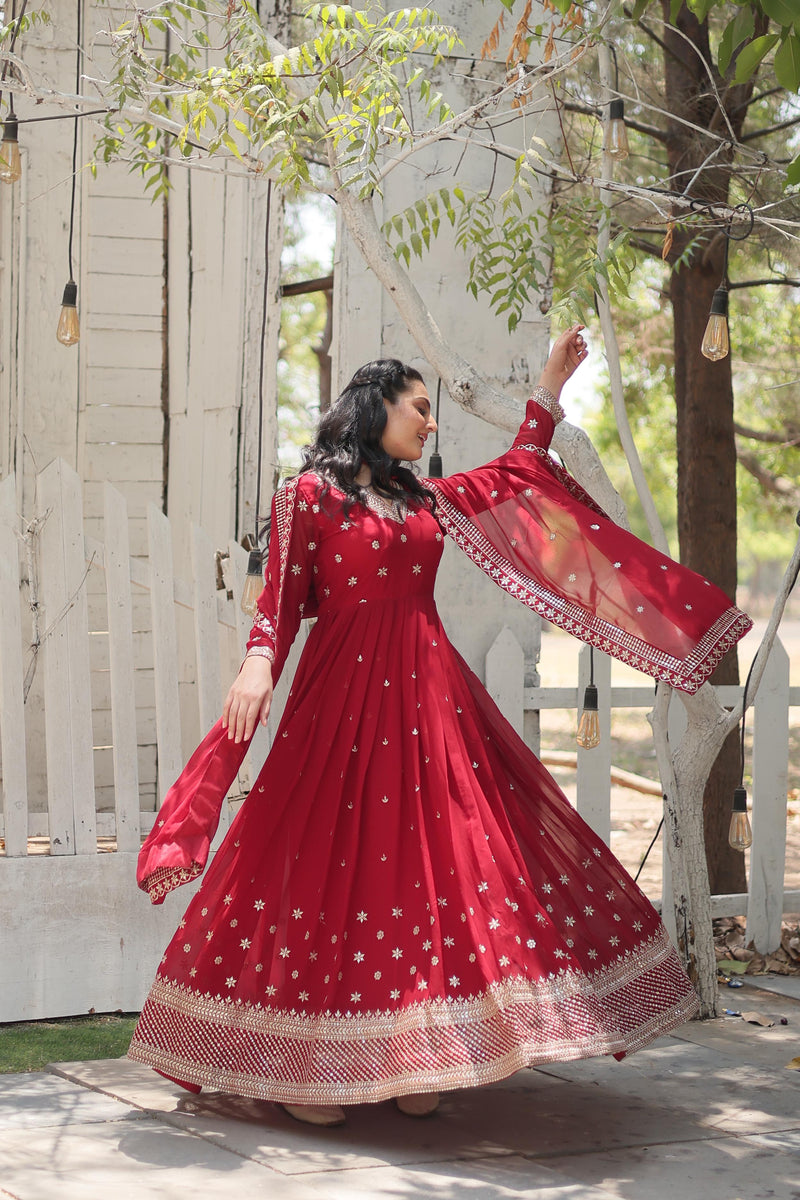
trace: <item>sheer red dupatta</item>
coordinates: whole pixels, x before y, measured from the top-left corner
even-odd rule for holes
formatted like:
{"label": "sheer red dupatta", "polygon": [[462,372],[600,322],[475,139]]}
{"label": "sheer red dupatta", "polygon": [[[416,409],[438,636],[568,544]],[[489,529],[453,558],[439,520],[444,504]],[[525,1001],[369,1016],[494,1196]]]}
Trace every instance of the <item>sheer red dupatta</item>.
{"label": "sheer red dupatta", "polygon": [[[219,823],[222,805],[242,763],[251,739],[237,744],[229,738],[219,719],[194,752],[178,779],[167,792],[152,829],[138,855],[137,882],[155,904],[162,903],[168,892],[197,877],[205,868],[211,843]],[[298,480],[292,480],[277,492],[272,504],[272,521],[266,585],[259,599],[257,612],[248,647],[258,646],[268,651],[273,661],[273,684],[277,683],[299,624],[296,598],[292,596],[291,615],[283,612],[288,563],[293,534]]]}
{"label": "sheer red dupatta", "polygon": [[612,522],[576,482],[546,452],[555,426],[551,414],[532,399],[513,447],[491,464],[444,479],[426,481],[436,494],[440,522],[456,543],[500,587],[553,623],[633,667],[688,693],[696,692],[729,649],[750,629],[752,623],[717,586],[662,554]]}

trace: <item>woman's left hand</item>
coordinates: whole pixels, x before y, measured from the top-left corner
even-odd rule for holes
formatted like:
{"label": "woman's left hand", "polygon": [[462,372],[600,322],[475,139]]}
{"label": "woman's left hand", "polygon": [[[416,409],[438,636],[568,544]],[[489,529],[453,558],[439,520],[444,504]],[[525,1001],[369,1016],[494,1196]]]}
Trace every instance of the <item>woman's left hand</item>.
{"label": "woman's left hand", "polygon": [[583,335],[584,326],[577,324],[564,332],[556,339],[539,380],[539,384],[547,389],[558,399],[562,387],[588,355],[588,351]]}

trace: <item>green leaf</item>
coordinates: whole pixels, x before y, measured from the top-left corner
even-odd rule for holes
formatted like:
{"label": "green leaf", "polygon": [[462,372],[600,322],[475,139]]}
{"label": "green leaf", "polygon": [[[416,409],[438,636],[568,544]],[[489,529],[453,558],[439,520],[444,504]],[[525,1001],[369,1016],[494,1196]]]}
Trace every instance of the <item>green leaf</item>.
{"label": "green leaf", "polygon": [[683,4],[683,0],[671,0],[670,13],[670,21],[673,25],[677,22],[678,15]]}
{"label": "green leaf", "polygon": [[742,48],[737,59],[734,79],[735,83],[742,83],[748,80],[756,71],[759,65],[764,58],[780,39],[778,33],[757,38]]}
{"label": "green leaf", "polygon": [[748,6],[741,9],[737,15],[728,23],[721,37],[718,53],[718,67],[721,74],[725,74],[730,63],[733,53],[744,40],[751,37],[754,31],[754,16],[753,9]]}
{"label": "green leaf", "polygon": [[787,180],[787,185],[791,186],[800,184],[800,155],[798,155],[789,165],[786,172]]}
{"label": "green leaf", "polygon": [[795,92],[800,88],[800,38],[795,34],[790,34],[776,52],[774,63],[775,74],[779,84],[788,91]]}
{"label": "green leaf", "polygon": [[632,11],[632,19],[637,22],[644,12],[648,4],[648,0],[637,0]]}
{"label": "green leaf", "polygon": [[783,27],[790,27],[798,18],[797,6],[794,0],[761,0],[762,7],[765,13]]}
{"label": "green leaf", "polygon": [[688,6],[695,15],[700,23],[704,22],[712,8],[717,4],[717,0],[688,0]]}

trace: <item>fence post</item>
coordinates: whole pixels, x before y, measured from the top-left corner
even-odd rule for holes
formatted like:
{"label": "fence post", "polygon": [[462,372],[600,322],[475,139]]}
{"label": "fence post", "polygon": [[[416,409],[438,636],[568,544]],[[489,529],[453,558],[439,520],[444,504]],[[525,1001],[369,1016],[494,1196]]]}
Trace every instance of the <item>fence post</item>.
{"label": "fence post", "polygon": [[177,644],[174,602],[174,583],[170,526],[168,518],[151,502],[147,511],[147,519],[151,585],[150,590],[153,634],[159,806],[182,770]]}
{"label": "fence post", "polygon": [[46,716],[45,734],[50,845],[52,855],[97,853],[87,598],[85,584],[88,571],[85,556],[80,477],[61,459],[54,460],[36,477],[37,511],[43,521],[39,535],[40,588],[44,615],[42,647]]}
{"label": "fence post", "polygon": [[786,836],[788,768],[789,660],[783,644],[776,638],[754,704],[752,813],[753,843],[750,854],[749,889],[746,938],[748,944],[752,940],[758,953],[766,954],[780,947],[783,906]]}
{"label": "fence post", "polygon": [[[598,690],[598,711],[601,733],[601,740],[598,746],[589,751],[577,746],[577,809],[580,815],[606,844],[610,846],[611,828],[611,786],[610,782],[612,758],[610,688],[611,661],[609,657],[594,649],[594,680]],[[590,670],[590,648],[584,645],[579,654],[578,709],[576,716],[576,729],[585,688],[589,682]]]}
{"label": "fence post", "polygon": [[485,665],[486,690],[497,705],[502,714],[520,737],[524,737],[524,676],[525,666],[524,653],[512,630],[507,626],[503,626],[486,655]]}
{"label": "fence post", "polygon": [[137,853],[141,842],[137,722],[136,710],[129,535],[126,501],[120,492],[107,481],[104,486],[104,552],[109,640],[109,667],[117,850]]}
{"label": "fence post", "polygon": [[2,758],[2,783],[5,847],[7,857],[27,855],[28,821],[27,776],[20,604],[19,549],[17,538],[16,484],[13,473],[0,482],[0,752]]}

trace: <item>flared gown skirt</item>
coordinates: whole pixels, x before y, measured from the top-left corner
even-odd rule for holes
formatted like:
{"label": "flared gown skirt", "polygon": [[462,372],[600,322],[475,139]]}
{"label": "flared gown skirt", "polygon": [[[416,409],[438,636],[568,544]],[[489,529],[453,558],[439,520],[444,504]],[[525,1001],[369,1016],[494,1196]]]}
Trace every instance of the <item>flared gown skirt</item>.
{"label": "flared gown skirt", "polygon": [[167,948],[131,1043],[130,1057],[185,1082],[287,1103],[353,1103],[488,1083],[533,1064],[635,1050],[695,1015],[697,1000],[656,912],[611,853],[579,817],[551,777],[509,725],[447,638],[431,597],[408,596],[324,608],[308,638],[270,755]]}

